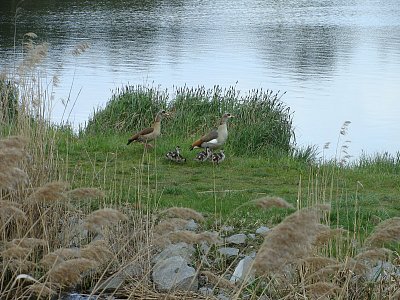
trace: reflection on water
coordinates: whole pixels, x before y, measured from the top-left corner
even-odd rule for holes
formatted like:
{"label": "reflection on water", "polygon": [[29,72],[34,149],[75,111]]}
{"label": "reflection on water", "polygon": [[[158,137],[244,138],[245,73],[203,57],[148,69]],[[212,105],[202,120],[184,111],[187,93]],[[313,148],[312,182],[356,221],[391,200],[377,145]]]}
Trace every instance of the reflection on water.
{"label": "reflection on water", "polygon": [[[173,86],[221,85],[225,87],[235,85],[243,91],[258,88],[287,91],[283,99],[294,110],[294,121],[299,144],[323,144],[337,139],[340,127],[345,120],[352,120],[348,137],[352,142],[350,153],[357,156],[363,149],[369,153],[386,150],[393,153],[399,149],[400,77],[400,8],[397,0],[337,1],[314,0],[264,1],[260,0],[242,1],[217,0],[213,1],[123,1],[38,0],[24,2],[16,15],[16,1],[0,3],[0,60],[3,67],[13,62],[14,21],[17,14],[16,40],[18,46],[25,32],[35,32],[41,41],[48,41],[51,46],[46,66],[48,71],[60,74],[61,86],[55,90],[57,103],[53,118],[59,122],[63,109],[60,99],[67,98],[72,87],[71,102],[78,98],[71,114],[72,120],[77,123],[86,121],[95,107],[105,104],[114,90],[122,85],[142,83],[154,84],[171,90]],[[72,49],[82,41],[91,43],[90,50],[78,57],[71,56]]]}

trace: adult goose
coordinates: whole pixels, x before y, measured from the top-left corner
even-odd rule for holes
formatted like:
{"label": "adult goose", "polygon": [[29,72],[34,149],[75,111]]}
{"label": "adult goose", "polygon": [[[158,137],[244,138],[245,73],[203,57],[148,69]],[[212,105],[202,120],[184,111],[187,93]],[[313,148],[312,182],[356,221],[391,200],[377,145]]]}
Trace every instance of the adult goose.
{"label": "adult goose", "polygon": [[145,147],[152,146],[149,142],[154,140],[160,135],[161,131],[161,121],[164,117],[170,115],[164,110],[162,110],[157,113],[154,122],[151,127],[147,128],[144,129],[136,133],[130,138],[129,137],[127,145],[135,141],[143,143]]}
{"label": "adult goose", "polygon": [[208,147],[212,150],[216,149],[220,147],[226,142],[228,135],[227,125],[227,121],[231,118],[235,116],[229,113],[225,113],[221,118],[219,126],[210,131],[210,132],[194,142],[193,143],[190,148],[191,151],[195,148],[204,148]]}

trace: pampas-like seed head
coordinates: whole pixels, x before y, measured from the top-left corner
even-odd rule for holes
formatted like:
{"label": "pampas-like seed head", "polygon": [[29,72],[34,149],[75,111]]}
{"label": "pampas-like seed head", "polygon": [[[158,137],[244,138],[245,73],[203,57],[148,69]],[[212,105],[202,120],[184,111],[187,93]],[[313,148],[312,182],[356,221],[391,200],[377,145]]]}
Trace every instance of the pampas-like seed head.
{"label": "pampas-like seed head", "polygon": [[272,207],[285,208],[295,209],[294,208],[292,205],[282,198],[278,197],[273,197],[267,196],[269,197],[265,197],[257,199],[250,201],[252,202],[257,206],[264,209],[268,209]]}
{"label": "pampas-like seed head", "polygon": [[318,282],[305,286],[307,293],[312,299],[321,299],[321,297],[328,296],[334,296],[340,289],[338,286],[332,283],[328,282]]}
{"label": "pampas-like seed head", "polygon": [[87,216],[85,226],[86,226],[88,230],[96,232],[100,231],[103,226],[107,226],[118,223],[120,221],[124,221],[128,219],[123,213],[115,209],[108,208],[104,208],[93,212],[89,215]]}
{"label": "pampas-like seed head", "polygon": [[25,212],[20,209],[20,205],[14,202],[2,200],[0,200],[0,222],[2,218],[3,219],[7,219],[11,217],[18,219],[26,220],[27,218]]}
{"label": "pampas-like seed head", "polygon": [[206,232],[200,233],[198,234],[191,231],[181,230],[183,231],[178,231],[172,232],[168,235],[168,239],[173,243],[180,242],[185,242],[189,244],[197,244],[203,241],[205,241],[209,243],[210,244],[221,244],[222,242],[217,233]]}
{"label": "pampas-like seed head", "polygon": [[194,210],[189,208],[177,207],[172,207],[160,212],[167,215],[171,217],[175,217],[188,220],[192,219],[198,222],[203,222],[204,218],[202,214]]}
{"label": "pampas-like seed head", "polygon": [[98,266],[98,262],[84,258],[77,258],[75,259],[67,260],[53,267],[48,273],[48,278],[49,282],[53,284],[57,284],[63,286],[74,286],[80,281],[82,273],[86,272],[92,269],[94,269]]}
{"label": "pampas-like seed head", "polygon": [[296,262],[300,259],[309,256],[313,244],[320,229],[321,224],[319,222],[321,215],[320,210],[310,209],[302,209],[285,218],[282,222],[273,228],[265,238],[255,258],[253,266],[256,272],[261,275],[264,274],[279,273],[283,270],[285,265]]}
{"label": "pampas-like seed head", "polygon": [[209,271],[202,271],[201,274],[202,275],[207,277],[208,282],[212,284],[213,286],[225,289],[235,290],[238,288],[233,283],[226,279],[222,277],[218,276],[213,273]]}
{"label": "pampas-like seed head", "polygon": [[366,239],[365,243],[368,245],[377,246],[381,246],[385,243],[390,242],[396,242],[400,241],[400,217],[393,217],[395,218],[388,219],[378,224],[371,235]]}
{"label": "pampas-like seed head", "polygon": [[179,218],[173,218],[169,219],[162,220],[154,227],[154,231],[156,234],[160,234],[160,235],[169,233],[171,232],[185,229],[188,222],[187,220]]}
{"label": "pampas-like seed head", "polygon": [[16,245],[12,245],[0,253],[3,258],[8,259],[14,258],[15,259],[24,259],[30,255],[32,249],[23,247]]}
{"label": "pampas-like seed head", "polygon": [[80,200],[96,198],[104,198],[105,196],[104,192],[96,188],[78,188],[67,192],[66,195],[69,199],[74,200]]}
{"label": "pampas-like seed head", "polygon": [[43,239],[31,238],[23,238],[21,239],[13,239],[11,242],[11,244],[22,247],[32,249],[36,247],[45,246],[47,242]]}
{"label": "pampas-like seed head", "polygon": [[48,298],[55,295],[56,293],[56,292],[49,284],[45,284],[38,282],[36,282],[29,286],[29,291],[38,297],[41,297]]}
{"label": "pampas-like seed head", "polygon": [[99,263],[105,263],[109,261],[113,256],[113,253],[112,253],[104,240],[98,240],[93,242],[92,242],[86,246],[80,251],[82,259],[83,258],[85,258],[97,261]]}
{"label": "pampas-like seed head", "polygon": [[57,182],[50,182],[39,188],[29,196],[29,200],[35,202],[51,202],[59,200],[65,200],[66,196],[64,195],[64,191],[68,188],[69,184],[65,182],[55,181]]}
{"label": "pampas-like seed head", "polygon": [[49,269],[69,259],[74,258],[80,258],[80,249],[78,248],[61,248],[44,256],[40,262],[41,265],[48,269]]}
{"label": "pampas-like seed head", "polygon": [[21,136],[10,136],[8,137],[0,140],[0,149],[9,148],[23,149],[26,145],[27,145],[28,141],[27,139]]}

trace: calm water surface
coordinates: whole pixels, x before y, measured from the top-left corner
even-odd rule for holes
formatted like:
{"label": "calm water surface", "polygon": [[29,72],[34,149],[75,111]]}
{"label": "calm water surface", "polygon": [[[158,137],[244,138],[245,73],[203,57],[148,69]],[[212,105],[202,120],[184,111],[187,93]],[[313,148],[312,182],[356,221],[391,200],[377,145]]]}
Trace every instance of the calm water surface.
{"label": "calm water surface", "polygon": [[[282,99],[293,111],[298,145],[316,144],[321,148],[327,142],[336,143],[341,125],[347,120],[352,122],[345,140],[351,140],[349,153],[357,157],[364,151],[369,154],[386,151],[394,153],[400,149],[400,4],[398,0],[374,1],[328,1],[318,0],[258,1],[254,0],[240,1],[217,0],[209,1],[108,1],[39,0],[23,2],[17,18],[17,40],[19,44],[25,32],[36,32],[39,41],[50,42],[49,56],[44,64],[50,75],[57,74],[61,83],[55,90],[54,121],[61,122],[63,105],[71,90],[70,101],[67,108],[70,119],[75,125],[86,121],[96,107],[105,105],[115,89],[127,84],[149,84],[172,90],[173,86],[213,86],[217,84],[226,87],[234,85],[243,92],[256,88],[286,91]],[[9,66],[13,61],[15,0],[9,3],[0,3],[0,67]],[[70,52],[81,42],[89,42],[90,48],[77,58]],[[333,145],[330,150],[332,155],[335,150]]]}

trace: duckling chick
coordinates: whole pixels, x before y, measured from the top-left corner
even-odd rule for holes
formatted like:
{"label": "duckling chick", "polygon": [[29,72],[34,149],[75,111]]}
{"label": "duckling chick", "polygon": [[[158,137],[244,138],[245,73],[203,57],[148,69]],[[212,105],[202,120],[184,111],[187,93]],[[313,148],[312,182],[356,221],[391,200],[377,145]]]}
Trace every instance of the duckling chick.
{"label": "duckling chick", "polygon": [[212,152],[209,147],[206,147],[204,151],[199,152],[195,158],[195,160],[202,162],[206,161],[212,157]]}
{"label": "duckling chick", "polygon": [[224,150],[220,150],[220,151],[221,152],[212,154],[212,159],[211,157],[212,162],[218,164],[224,160],[225,158]]}
{"label": "duckling chick", "polygon": [[180,154],[180,150],[181,150],[179,146],[176,146],[175,151],[170,151],[166,154],[166,158],[169,160],[181,163],[184,162],[186,162],[186,158],[185,158]]}

